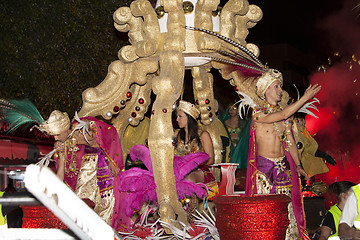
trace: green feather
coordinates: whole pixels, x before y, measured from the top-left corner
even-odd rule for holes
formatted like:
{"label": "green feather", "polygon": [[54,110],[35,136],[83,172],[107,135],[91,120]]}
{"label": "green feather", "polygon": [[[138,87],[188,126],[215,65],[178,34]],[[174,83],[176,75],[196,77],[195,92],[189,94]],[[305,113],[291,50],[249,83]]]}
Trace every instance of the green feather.
{"label": "green feather", "polygon": [[44,122],[44,120],[40,113],[34,105],[30,100],[11,100],[7,101],[0,98],[0,108],[3,109],[2,120],[7,122],[12,123],[12,130],[8,131],[11,132],[24,125],[30,125],[34,123],[38,125]]}

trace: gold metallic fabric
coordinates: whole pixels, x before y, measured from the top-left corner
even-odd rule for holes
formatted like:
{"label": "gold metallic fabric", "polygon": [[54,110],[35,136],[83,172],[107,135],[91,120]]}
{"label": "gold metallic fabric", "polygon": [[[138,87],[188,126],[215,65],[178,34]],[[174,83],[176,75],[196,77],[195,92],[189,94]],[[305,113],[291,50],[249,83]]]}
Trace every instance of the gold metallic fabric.
{"label": "gold metallic fabric", "polygon": [[[100,194],[99,188],[97,184],[97,178],[96,174],[97,168],[97,154],[84,154],[82,161],[75,192],[78,197],[82,199],[89,199],[95,203],[94,211],[107,223],[111,225],[112,215],[115,203],[115,198],[113,194],[113,189],[108,190],[104,191]],[[106,197],[101,198],[101,195]]]}

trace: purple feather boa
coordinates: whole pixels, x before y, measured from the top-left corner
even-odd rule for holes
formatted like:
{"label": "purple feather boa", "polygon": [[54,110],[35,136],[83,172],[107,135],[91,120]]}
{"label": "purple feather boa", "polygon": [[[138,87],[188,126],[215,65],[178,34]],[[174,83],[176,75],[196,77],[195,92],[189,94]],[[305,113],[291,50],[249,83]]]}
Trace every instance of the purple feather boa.
{"label": "purple feather boa", "polygon": [[[157,204],[156,186],[154,179],[149,149],[143,145],[134,145],[130,151],[130,157],[135,161],[140,159],[149,170],[145,170],[135,167],[119,173],[120,184],[119,185],[119,191],[127,193],[122,206],[123,210],[128,217],[132,216],[135,211],[139,211],[143,203],[152,204]],[[181,199],[187,196],[191,196],[194,194],[200,198],[204,197],[207,193],[207,192],[203,184],[198,184],[185,180],[186,175],[208,160],[208,154],[199,152],[187,155],[182,157],[178,156],[174,156],[174,170],[178,197]]]}

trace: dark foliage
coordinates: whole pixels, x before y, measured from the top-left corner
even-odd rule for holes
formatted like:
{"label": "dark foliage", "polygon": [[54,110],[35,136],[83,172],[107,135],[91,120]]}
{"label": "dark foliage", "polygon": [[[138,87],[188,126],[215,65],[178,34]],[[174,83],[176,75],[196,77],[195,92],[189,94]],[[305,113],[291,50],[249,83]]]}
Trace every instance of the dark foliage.
{"label": "dark foliage", "polygon": [[65,1],[37,0],[26,1],[22,0],[2,0],[0,4],[0,54],[1,58],[0,65],[0,98],[13,99],[22,99],[27,98],[32,100],[46,119],[50,112],[55,109],[66,111],[71,115],[81,104],[81,93],[87,88],[96,86],[106,77],[108,65],[113,61],[117,59],[117,51],[128,42],[127,34],[117,32],[113,25],[112,14],[118,8],[130,4],[131,0],[122,0],[118,1],[112,0],[101,1],[95,0],[69,0]]}

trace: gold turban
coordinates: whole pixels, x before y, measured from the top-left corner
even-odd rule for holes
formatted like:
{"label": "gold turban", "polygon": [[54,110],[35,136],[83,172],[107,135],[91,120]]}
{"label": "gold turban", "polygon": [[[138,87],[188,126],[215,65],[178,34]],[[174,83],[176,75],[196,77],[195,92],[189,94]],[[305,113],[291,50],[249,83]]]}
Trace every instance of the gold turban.
{"label": "gold turban", "polygon": [[269,70],[262,74],[259,78],[256,84],[256,94],[263,100],[265,100],[265,93],[266,91],[272,83],[276,81],[280,81],[282,85],[283,81],[283,80],[281,72],[275,69],[269,69]]}
{"label": "gold turban", "polygon": [[70,120],[67,113],[56,110],[54,110],[46,121],[39,126],[40,130],[45,132],[49,134],[50,135],[55,135],[60,134],[70,129]]}
{"label": "gold turban", "polygon": [[200,112],[195,106],[195,105],[185,101],[181,100],[179,102],[178,110],[181,110],[189,115],[195,119],[197,119],[199,116]]}

